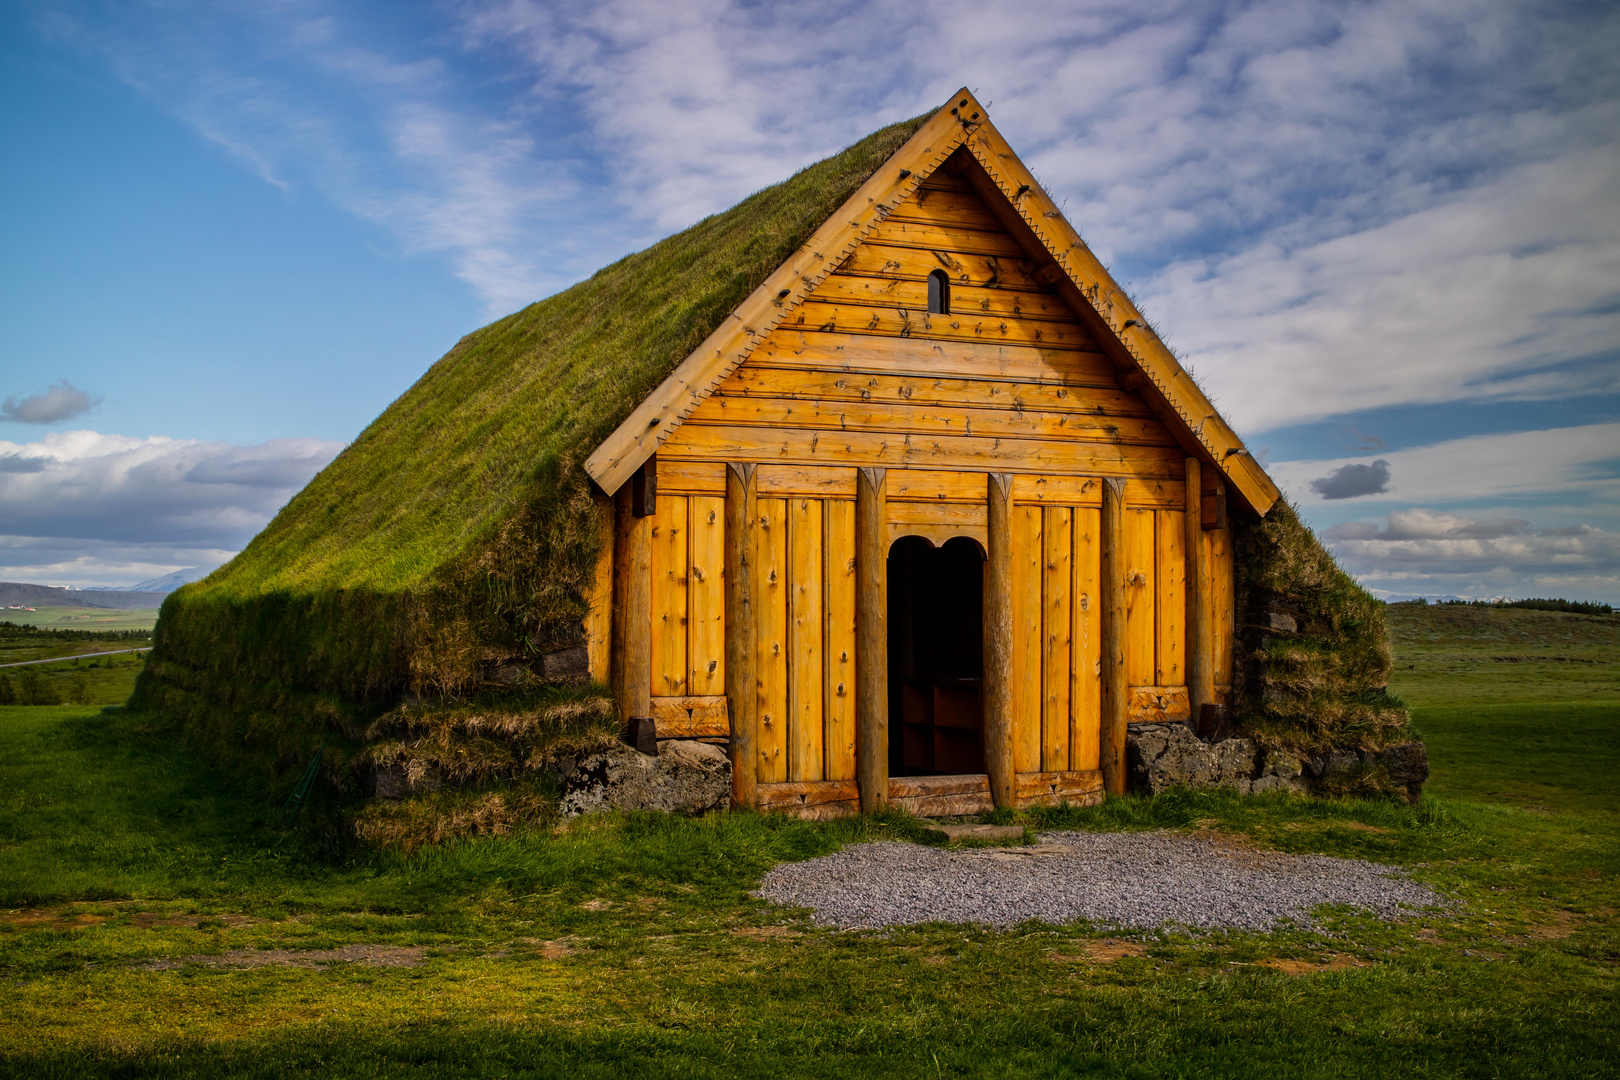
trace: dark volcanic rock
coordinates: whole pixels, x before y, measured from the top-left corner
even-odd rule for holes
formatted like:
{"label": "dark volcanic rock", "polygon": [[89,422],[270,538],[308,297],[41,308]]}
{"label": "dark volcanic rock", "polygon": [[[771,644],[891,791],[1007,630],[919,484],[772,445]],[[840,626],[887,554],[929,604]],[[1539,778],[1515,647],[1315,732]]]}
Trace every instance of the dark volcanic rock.
{"label": "dark volcanic rock", "polygon": [[1256,747],[1249,739],[1232,738],[1213,745],[1201,742],[1184,723],[1130,725],[1127,736],[1127,766],[1131,788],[1155,795],[1176,787],[1230,787],[1246,793],[1250,791],[1256,771]]}
{"label": "dark volcanic rock", "polygon": [[601,809],[643,809],[699,814],[729,805],[732,764],[719,746],[687,740],[664,740],[654,758],[619,742],[564,763],[561,773],[563,816],[571,817]]}

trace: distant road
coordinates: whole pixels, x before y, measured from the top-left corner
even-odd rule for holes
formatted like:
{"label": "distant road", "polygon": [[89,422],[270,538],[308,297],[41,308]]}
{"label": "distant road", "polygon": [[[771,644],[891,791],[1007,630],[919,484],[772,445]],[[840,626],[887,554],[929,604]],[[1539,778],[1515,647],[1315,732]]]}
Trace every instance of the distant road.
{"label": "distant road", "polygon": [[0,664],[0,668],[76,660],[85,658],[136,652],[150,651],[151,647],[141,647],[126,649],[101,651],[70,656]]}

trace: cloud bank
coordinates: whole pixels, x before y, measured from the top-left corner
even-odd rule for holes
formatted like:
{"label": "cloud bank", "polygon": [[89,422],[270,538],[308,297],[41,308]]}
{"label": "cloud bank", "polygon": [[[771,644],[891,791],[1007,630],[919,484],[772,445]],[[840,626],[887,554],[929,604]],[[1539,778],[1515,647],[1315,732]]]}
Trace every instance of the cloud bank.
{"label": "cloud bank", "polygon": [[1380,0],[1329,6],[1303,0],[970,2],[759,5],[736,0],[469,0],[444,7],[377,12],[320,1],[224,8],[77,1],[53,5],[40,20],[47,33],[93,56],[276,185],[309,187],[394,236],[402,251],[443,256],[492,313],[504,313],[779,179],[886,123],[933,108],[964,81],[990,102],[994,116],[1101,256],[1135,291],[1241,429],[1254,430],[1392,403],[1543,397],[1619,389],[1620,312],[1620,8],[1491,0]]}
{"label": "cloud bank", "polygon": [[1508,595],[1548,595],[1582,599],[1614,600],[1620,593],[1620,533],[1584,526],[1532,530],[1524,519],[1478,519],[1420,508],[1390,513],[1382,523],[1345,523],[1326,530],[1324,536],[1343,565],[1363,582],[1390,591],[1473,596]]}
{"label": "cloud bank", "polygon": [[66,585],[123,584],[185,567],[223,562],[261,529],[279,508],[342,449],[342,443],[311,439],[277,439],[255,446],[154,437],[134,438],[83,430],[50,434],[36,442],[21,444],[0,440],[0,504],[5,510],[0,538],[0,571],[7,579]]}

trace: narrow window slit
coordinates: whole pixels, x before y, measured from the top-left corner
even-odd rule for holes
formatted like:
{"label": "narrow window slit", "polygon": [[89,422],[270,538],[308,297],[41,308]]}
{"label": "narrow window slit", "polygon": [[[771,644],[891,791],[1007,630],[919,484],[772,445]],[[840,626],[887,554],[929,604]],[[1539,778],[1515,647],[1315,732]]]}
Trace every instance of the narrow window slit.
{"label": "narrow window slit", "polygon": [[930,273],[928,280],[928,312],[934,314],[950,314],[950,287],[949,278],[943,270],[935,270]]}

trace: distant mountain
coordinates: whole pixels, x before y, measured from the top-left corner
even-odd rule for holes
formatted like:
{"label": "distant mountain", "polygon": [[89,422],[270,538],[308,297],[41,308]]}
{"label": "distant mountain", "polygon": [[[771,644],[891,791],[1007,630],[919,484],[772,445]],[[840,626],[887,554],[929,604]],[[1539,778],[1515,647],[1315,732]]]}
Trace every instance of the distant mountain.
{"label": "distant mountain", "polygon": [[[123,590],[78,590],[24,583],[0,582],[0,607],[17,606],[89,607],[115,609],[148,609],[160,607],[167,592]],[[4,612],[0,610],[0,620],[4,619]]]}
{"label": "distant mountain", "polygon": [[1388,603],[1397,603],[1422,599],[1431,603],[1480,601],[1491,603],[1508,600],[1506,596],[1458,596],[1454,594],[1421,594],[1399,593],[1378,589],[1368,589],[1375,597]]}
{"label": "distant mountain", "polygon": [[194,567],[177,571],[160,577],[149,579],[127,587],[103,586],[86,587],[83,592],[152,592],[164,594],[174,591],[183,585],[200,580],[212,571],[216,567]]}
{"label": "distant mountain", "polygon": [[130,587],[130,591],[167,593],[172,592],[183,585],[200,580],[208,575],[216,567],[194,567],[181,570],[159,577],[140,582]]}

